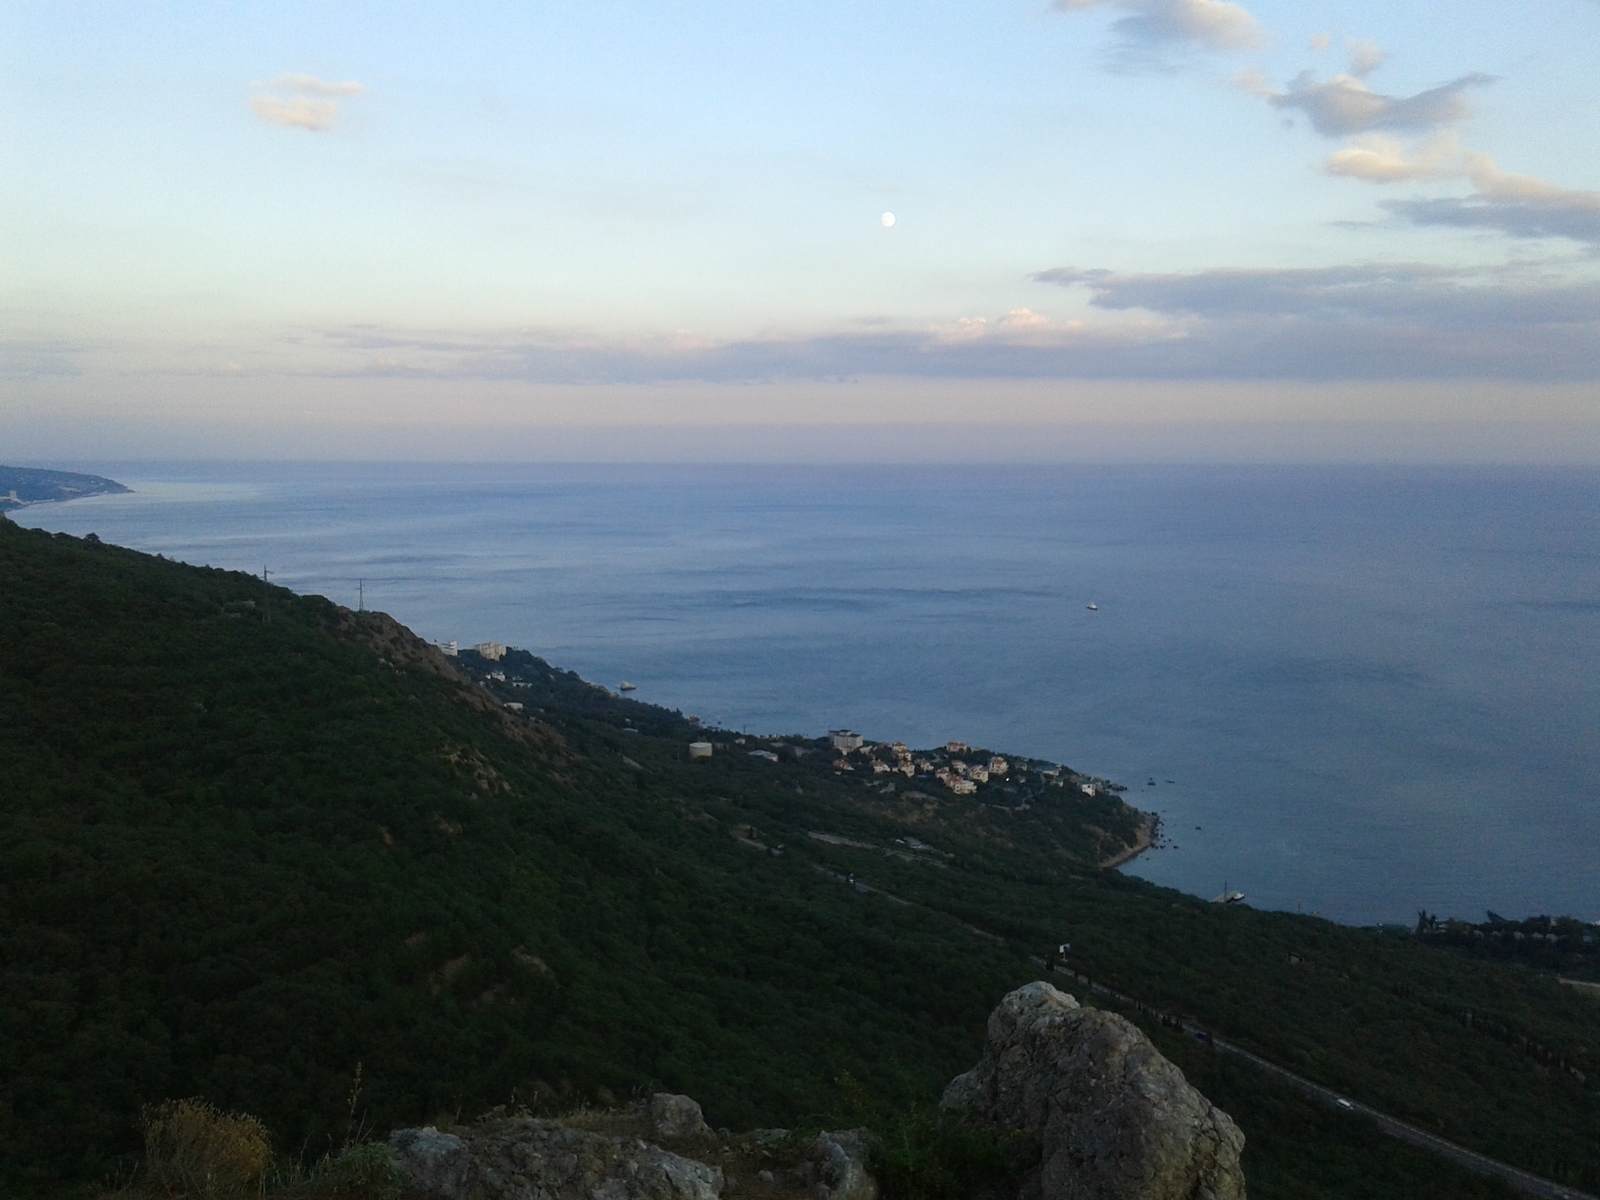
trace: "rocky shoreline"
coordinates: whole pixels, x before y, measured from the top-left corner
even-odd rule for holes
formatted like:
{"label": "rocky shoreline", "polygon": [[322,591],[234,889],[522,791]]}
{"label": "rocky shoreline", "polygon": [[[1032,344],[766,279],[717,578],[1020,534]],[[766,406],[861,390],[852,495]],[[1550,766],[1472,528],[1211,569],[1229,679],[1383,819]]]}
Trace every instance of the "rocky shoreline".
{"label": "rocky shoreline", "polygon": [[1135,836],[1135,843],[1124,850],[1096,864],[1103,869],[1116,869],[1131,861],[1156,845],[1160,835],[1160,818],[1158,814],[1147,812],[1141,812],[1144,818]]}

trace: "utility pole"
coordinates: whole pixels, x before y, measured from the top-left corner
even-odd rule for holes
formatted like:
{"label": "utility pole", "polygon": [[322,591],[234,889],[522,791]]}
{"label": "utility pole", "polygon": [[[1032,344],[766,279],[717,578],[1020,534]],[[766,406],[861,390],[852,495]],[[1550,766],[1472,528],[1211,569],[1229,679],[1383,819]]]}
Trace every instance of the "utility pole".
{"label": "utility pole", "polygon": [[364,611],[364,579],[358,581],[358,612]]}
{"label": "utility pole", "polygon": [[270,593],[269,572],[264,564],[262,574],[264,588],[263,613],[264,623],[270,623]]}

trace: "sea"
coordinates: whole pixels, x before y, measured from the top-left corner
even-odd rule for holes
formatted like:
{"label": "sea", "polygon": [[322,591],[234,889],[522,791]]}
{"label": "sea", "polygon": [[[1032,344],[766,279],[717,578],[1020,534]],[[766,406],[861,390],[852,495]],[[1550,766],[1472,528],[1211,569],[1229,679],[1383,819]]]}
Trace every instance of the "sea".
{"label": "sea", "polygon": [[16,511],[18,523],[101,538],[189,562],[268,574],[273,583],[388,612],[428,639],[514,644],[601,683],[740,732],[818,734],[836,727],[923,747],[956,739],[1006,754],[1050,760],[1125,784],[1127,800],[1161,816],[1163,842],[1122,869],[1205,898],[1239,890],[1253,906],[1319,914],[1348,924],[1414,923],[1419,911],[1476,920],[1546,914],[1600,920],[1600,471],[1583,468],[1340,466],[744,466],[53,463],[112,476],[135,491]]}

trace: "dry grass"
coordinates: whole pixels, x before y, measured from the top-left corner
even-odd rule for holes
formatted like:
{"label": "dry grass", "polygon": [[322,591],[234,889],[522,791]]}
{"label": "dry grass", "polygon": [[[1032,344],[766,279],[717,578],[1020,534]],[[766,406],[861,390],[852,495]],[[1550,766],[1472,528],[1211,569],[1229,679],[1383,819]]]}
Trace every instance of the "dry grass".
{"label": "dry grass", "polygon": [[144,1109],[142,1117],[145,1145],[145,1187],[163,1195],[211,1200],[229,1200],[261,1194],[272,1159],[269,1132],[259,1120],[248,1115],[224,1113],[205,1101],[195,1098],[169,1102]]}

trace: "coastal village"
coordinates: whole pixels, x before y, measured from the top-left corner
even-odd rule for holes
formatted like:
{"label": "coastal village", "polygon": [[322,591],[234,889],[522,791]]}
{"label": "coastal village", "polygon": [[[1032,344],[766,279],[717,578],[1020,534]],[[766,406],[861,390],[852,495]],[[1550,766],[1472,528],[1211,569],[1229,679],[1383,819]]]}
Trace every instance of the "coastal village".
{"label": "coastal village", "polygon": [[741,752],[750,757],[776,762],[787,756],[798,758],[814,753],[832,753],[831,767],[839,776],[857,776],[863,783],[886,796],[909,782],[941,787],[956,796],[970,796],[1022,812],[1048,788],[1072,789],[1088,797],[1108,796],[1126,789],[1107,780],[1080,774],[1045,760],[1011,760],[953,739],[937,749],[913,750],[903,742],[870,742],[850,729],[831,730],[825,739],[733,737],[727,741],[699,740],[688,745],[690,759],[707,759],[719,752]]}
{"label": "coastal village", "polygon": [[[690,760],[707,760],[718,754],[742,753],[747,757],[774,763],[825,753],[832,754],[831,767],[840,777],[853,776],[884,796],[910,784],[942,788],[957,796],[972,796],[978,801],[1023,812],[1051,789],[1069,790],[1090,798],[1115,796],[1127,789],[1106,779],[1077,773],[1061,765],[1043,760],[1007,758],[953,739],[938,748],[915,751],[903,742],[871,742],[851,729],[831,729],[825,738],[747,736],[707,727],[703,738],[688,743],[687,752]],[[434,643],[445,656],[462,660],[490,691],[524,689],[530,684],[502,667],[509,649],[499,642],[482,642],[464,651],[455,641]],[[523,713],[525,702],[504,695],[500,701],[510,712]],[[636,689],[630,684],[619,685],[618,697]],[[689,724],[699,727],[700,718],[689,716]],[[610,690],[591,685],[610,696]]]}
{"label": "coastal village", "polygon": [[869,743],[859,734],[845,728],[828,732],[828,746],[836,754],[831,767],[842,774],[859,772],[880,784],[880,790],[893,791],[898,779],[932,782],[957,795],[976,795],[986,784],[1020,799],[1007,807],[1027,808],[1028,795],[1049,787],[1073,788],[1090,797],[1124,790],[1106,780],[1078,774],[1059,765],[1039,760],[1010,760],[952,739],[936,750],[914,751],[903,742]]}
{"label": "coastal village", "polygon": [[[1043,850],[1068,870],[1084,864],[1115,868],[1159,843],[1159,818],[1126,803],[1123,785],[1046,760],[1001,753],[956,738],[923,750],[901,741],[873,741],[853,729],[835,728],[822,735],[759,735],[727,729],[699,717],[641,701],[633,684],[605,687],[553,666],[527,651],[491,641],[471,646],[435,643],[512,716],[533,722],[556,718],[558,730],[568,731],[574,714],[594,723],[605,748],[626,771],[655,771],[664,766],[663,754],[708,772],[731,797],[747,786],[759,794],[770,771],[783,790],[808,795],[832,794],[854,811],[897,823],[904,831],[894,847],[876,847],[891,856],[912,852],[919,862],[939,866],[943,853],[927,840],[953,835],[987,845],[999,854]],[[730,831],[744,847],[782,854],[782,840],[759,834],[752,821],[728,818]],[[842,828],[805,831],[811,840],[860,850],[866,844]],[[713,819],[690,812],[685,819]]]}

